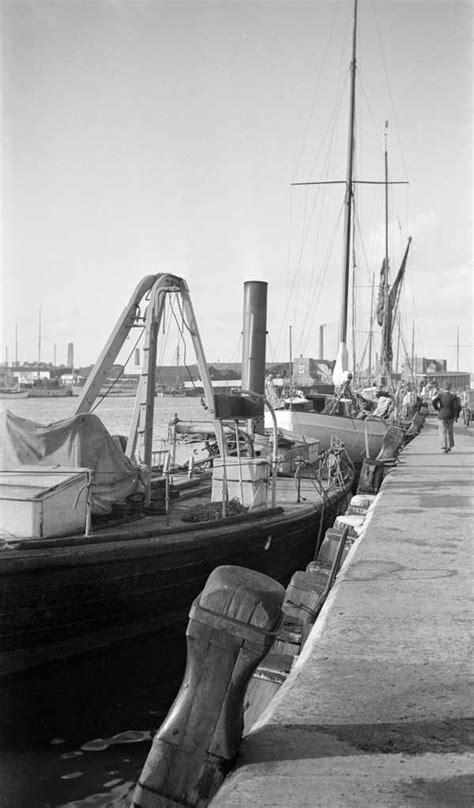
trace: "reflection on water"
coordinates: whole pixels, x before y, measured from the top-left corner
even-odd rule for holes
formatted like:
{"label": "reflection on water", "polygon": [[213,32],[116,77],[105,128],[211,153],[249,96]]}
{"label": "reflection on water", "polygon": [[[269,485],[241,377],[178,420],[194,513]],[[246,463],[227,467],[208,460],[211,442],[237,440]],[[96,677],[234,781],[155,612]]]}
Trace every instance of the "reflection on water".
{"label": "reflection on water", "polygon": [[130,797],[147,755],[153,734],[163,721],[181,682],[185,659],[185,629],[183,625],[97,653],[74,659],[57,662],[22,674],[6,677],[0,682],[0,739],[2,763],[0,777],[0,805],[4,808],[45,808],[49,806],[124,806],[130,804]]}
{"label": "reflection on water", "polygon": [[[185,625],[84,657],[61,661],[24,673],[0,679],[0,808],[27,808],[105,806],[116,808],[129,805],[131,794],[148,752],[152,735],[162,722],[180,685],[185,661]],[[0,411],[10,408],[17,415],[46,424],[73,416],[78,398],[59,399],[22,399],[0,402]],[[159,436],[166,437],[168,423],[177,413],[181,418],[207,420],[199,398],[160,398],[155,401],[155,424]],[[95,411],[112,434],[127,434],[134,398],[109,398]]]}

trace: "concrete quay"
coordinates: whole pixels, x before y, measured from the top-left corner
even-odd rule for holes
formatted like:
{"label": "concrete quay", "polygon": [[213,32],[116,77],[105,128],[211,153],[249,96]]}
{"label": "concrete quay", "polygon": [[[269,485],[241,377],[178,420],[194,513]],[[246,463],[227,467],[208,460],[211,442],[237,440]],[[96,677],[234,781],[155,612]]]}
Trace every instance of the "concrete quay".
{"label": "concrete quay", "polygon": [[413,805],[419,808],[469,808],[474,804],[474,710],[472,624],[473,447],[473,429],[455,425],[455,448],[448,454],[440,453],[436,420],[428,419],[420,435],[404,449],[398,465],[387,475],[369,517],[365,533],[353,547],[291,675],[241,745],[238,763],[210,804],[210,808],[396,808]]}

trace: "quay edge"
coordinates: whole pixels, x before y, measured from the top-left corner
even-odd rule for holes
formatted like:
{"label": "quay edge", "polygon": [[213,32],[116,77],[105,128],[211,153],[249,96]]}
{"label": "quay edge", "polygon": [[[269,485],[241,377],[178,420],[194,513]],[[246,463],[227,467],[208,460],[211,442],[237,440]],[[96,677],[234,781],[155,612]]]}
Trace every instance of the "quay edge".
{"label": "quay edge", "polygon": [[472,616],[472,586],[470,542],[473,523],[473,469],[472,430],[456,424],[454,450],[448,455],[440,454],[436,422],[428,420],[419,436],[403,450],[400,463],[386,476],[362,540],[355,544],[291,675],[249,734],[242,741],[237,766],[210,803],[210,808],[241,808],[253,804],[263,808],[331,808],[373,806],[392,808],[410,805],[468,808],[474,792],[472,649],[469,642]]}

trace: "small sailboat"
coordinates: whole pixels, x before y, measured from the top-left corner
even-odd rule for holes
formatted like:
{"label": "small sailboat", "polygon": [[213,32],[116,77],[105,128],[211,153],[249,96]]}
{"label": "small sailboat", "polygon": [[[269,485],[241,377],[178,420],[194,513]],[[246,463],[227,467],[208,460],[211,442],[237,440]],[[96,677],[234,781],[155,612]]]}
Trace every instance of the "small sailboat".
{"label": "small sailboat", "polygon": [[[350,98],[348,152],[345,185],[343,247],[343,258],[339,328],[339,347],[332,378],[340,395],[321,411],[316,411],[316,401],[309,401],[303,406],[292,406],[292,402],[285,408],[276,410],[277,424],[284,434],[319,440],[322,449],[328,448],[335,437],[341,440],[353,462],[359,466],[366,457],[375,458],[384,450],[384,446],[392,453],[403,441],[403,431],[398,427],[355,407],[356,397],[352,395],[350,382],[352,378],[349,369],[349,355],[347,343],[351,257],[352,251],[354,164],[355,142],[355,97],[357,18],[357,0],[354,0],[354,14],[352,40],[352,57],[350,67]],[[391,334],[387,310],[387,324],[385,335]]]}

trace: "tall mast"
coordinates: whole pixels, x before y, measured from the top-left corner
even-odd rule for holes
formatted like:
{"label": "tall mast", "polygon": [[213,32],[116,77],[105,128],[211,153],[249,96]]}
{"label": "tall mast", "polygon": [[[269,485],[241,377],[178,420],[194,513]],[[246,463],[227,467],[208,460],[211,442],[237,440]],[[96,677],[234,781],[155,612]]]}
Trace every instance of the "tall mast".
{"label": "tall mast", "polygon": [[384,143],[385,146],[384,151],[385,183],[385,260],[387,280],[388,282],[389,252],[389,213],[388,190],[388,153],[387,140],[388,120],[385,124]]}
{"label": "tall mast", "polygon": [[375,279],[373,273],[372,278],[371,300],[370,317],[370,329],[369,333],[368,356],[368,383],[370,386],[372,375],[372,348],[373,336],[374,300],[374,293]]}
{"label": "tall mast", "polygon": [[41,329],[41,307],[39,310],[39,316],[38,339],[38,379],[41,378],[40,366],[41,364],[41,342],[42,338]]}
{"label": "tall mast", "polygon": [[352,58],[350,67],[351,79],[349,121],[348,154],[347,164],[344,224],[343,279],[340,318],[340,343],[346,344],[347,340],[347,328],[351,247],[352,212],[353,202],[353,171],[354,149],[355,107],[356,48],[357,18],[357,0],[354,0],[354,13],[352,47]]}
{"label": "tall mast", "polygon": [[385,142],[384,155],[385,181],[385,246],[384,269],[384,316],[382,332],[381,367],[381,376],[387,377],[385,383],[390,385],[391,381],[391,358],[389,355],[389,345],[391,341],[391,317],[389,313],[389,212],[388,189],[389,184],[388,179],[388,158],[387,137],[388,121],[386,121],[384,138]]}

